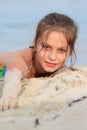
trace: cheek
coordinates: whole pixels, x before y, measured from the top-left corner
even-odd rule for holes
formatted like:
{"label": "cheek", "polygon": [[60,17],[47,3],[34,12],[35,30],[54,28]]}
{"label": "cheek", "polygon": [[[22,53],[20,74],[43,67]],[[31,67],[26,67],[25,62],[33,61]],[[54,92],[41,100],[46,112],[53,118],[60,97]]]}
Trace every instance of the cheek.
{"label": "cheek", "polygon": [[37,53],[38,58],[42,58],[41,59],[45,58],[46,54],[44,50],[38,50]]}
{"label": "cheek", "polygon": [[42,51],[37,51],[36,54],[36,60],[37,58],[39,62],[40,61],[44,60],[44,52]]}
{"label": "cheek", "polygon": [[59,54],[58,59],[60,62],[65,62],[67,58],[67,55],[60,55]]}

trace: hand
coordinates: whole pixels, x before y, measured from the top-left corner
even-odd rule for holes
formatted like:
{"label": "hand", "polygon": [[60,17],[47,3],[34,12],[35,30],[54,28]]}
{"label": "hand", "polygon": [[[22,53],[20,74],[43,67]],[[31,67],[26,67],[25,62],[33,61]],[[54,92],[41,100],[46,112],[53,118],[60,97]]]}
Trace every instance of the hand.
{"label": "hand", "polygon": [[9,97],[3,98],[3,96],[0,100],[0,111],[4,111],[10,109],[18,108],[18,104],[17,99],[12,97]]}

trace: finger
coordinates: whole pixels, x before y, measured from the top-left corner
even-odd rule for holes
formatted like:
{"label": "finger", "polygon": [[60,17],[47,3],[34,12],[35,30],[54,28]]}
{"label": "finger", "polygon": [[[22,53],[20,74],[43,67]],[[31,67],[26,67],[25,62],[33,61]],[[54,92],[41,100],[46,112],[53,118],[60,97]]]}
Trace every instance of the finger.
{"label": "finger", "polygon": [[16,108],[14,109],[19,108],[18,102],[16,102],[15,105],[16,106],[13,108]]}
{"label": "finger", "polygon": [[11,99],[9,106],[9,109],[17,108],[18,107],[17,103],[18,104],[16,99]]}
{"label": "finger", "polygon": [[3,99],[0,99],[0,113],[2,111],[3,103]]}
{"label": "finger", "polygon": [[4,99],[3,104],[2,111],[4,111],[9,109],[9,105],[10,103],[9,98],[5,98],[7,99]]}

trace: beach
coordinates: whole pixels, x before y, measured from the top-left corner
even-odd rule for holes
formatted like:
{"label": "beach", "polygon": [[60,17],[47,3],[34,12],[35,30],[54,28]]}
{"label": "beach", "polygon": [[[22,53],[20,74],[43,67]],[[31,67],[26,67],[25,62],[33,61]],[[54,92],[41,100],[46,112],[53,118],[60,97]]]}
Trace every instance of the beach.
{"label": "beach", "polygon": [[[87,130],[87,62],[86,58],[87,52],[87,30],[86,26],[87,22],[87,0],[79,1],[74,1],[66,0],[62,2],[61,0],[53,0],[55,1],[46,0],[42,1],[38,0],[37,1],[33,0],[31,2],[28,0],[23,1],[19,0],[11,1],[13,0],[3,0],[0,4],[0,53],[14,50],[18,50],[26,48],[33,44],[33,41],[35,37],[36,28],[40,19],[47,14],[52,12],[56,12],[68,15],[74,19],[78,26],[78,37],[76,41],[76,46],[75,46],[77,58],[75,65],[76,65],[76,69],[71,70],[67,70],[60,72],[56,73],[56,75],[52,77],[40,78],[25,79],[21,81],[22,89],[18,97],[19,108],[15,109],[8,110],[0,113],[0,130]],[[3,79],[0,79],[0,96],[1,98],[3,83]]]}
{"label": "beach", "polygon": [[[22,80],[22,90],[18,97],[18,100],[20,108],[8,110],[3,112],[0,112],[0,130],[20,130],[18,129],[25,130],[49,130],[47,129],[54,130],[86,130],[87,128],[87,79],[87,66],[83,66],[85,67],[78,67],[72,70],[68,69],[65,70],[60,72],[59,71],[52,77],[48,77],[42,78],[44,77],[38,78],[26,79]],[[0,81],[0,93],[2,90],[3,81]]]}

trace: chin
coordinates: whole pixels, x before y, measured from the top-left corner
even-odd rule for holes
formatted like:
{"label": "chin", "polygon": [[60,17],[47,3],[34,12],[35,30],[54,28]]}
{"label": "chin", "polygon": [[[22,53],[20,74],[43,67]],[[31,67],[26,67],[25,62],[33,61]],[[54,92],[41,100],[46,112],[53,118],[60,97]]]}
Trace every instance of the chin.
{"label": "chin", "polygon": [[47,72],[51,73],[56,71],[57,70],[59,69],[48,68],[44,68],[45,72]]}

